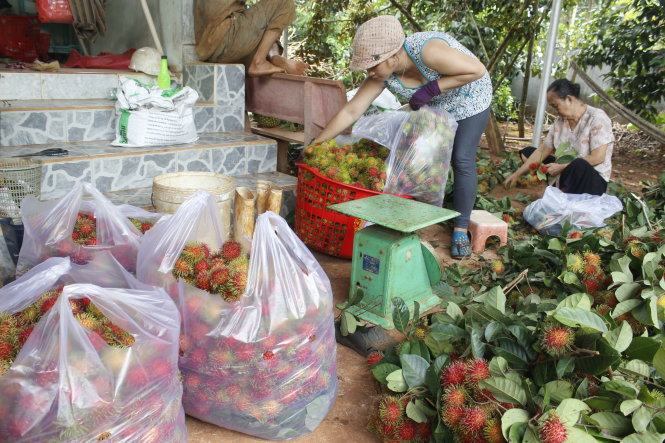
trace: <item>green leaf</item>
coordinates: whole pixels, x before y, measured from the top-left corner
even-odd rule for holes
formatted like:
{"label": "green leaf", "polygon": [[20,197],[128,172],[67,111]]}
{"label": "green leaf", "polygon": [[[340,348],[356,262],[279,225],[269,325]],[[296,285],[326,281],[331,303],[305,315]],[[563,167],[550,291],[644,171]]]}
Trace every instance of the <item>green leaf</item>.
{"label": "green leaf", "polygon": [[503,415],[501,419],[501,423],[502,433],[505,439],[508,440],[508,432],[511,426],[517,423],[528,423],[530,417],[529,413],[525,410],[516,408],[507,410]]}
{"label": "green leaf", "polygon": [[557,305],[557,309],[566,307],[573,308],[579,308],[587,311],[591,309],[592,304],[593,300],[588,294],[582,293],[578,293],[570,295],[563,300]]}
{"label": "green leaf", "polygon": [[636,375],[641,376],[647,378],[650,376],[651,371],[649,365],[642,361],[637,359],[634,359],[629,361],[622,364],[623,369],[632,373]]}
{"label": "green leaf", "polygon": [[386,378],[389,374],[394,372],[400,369],[397,365],[390,363],[380,363],[373,367],[371,371],[377,381],[382,384],[386,385]]}
{"label": "green leaf", "polygon": [[[511,443],[522,443],[526,432],[528,429],[528,423],[526,422],[515,423],[515,424],[509,428],[508,435],[508,441]],[[448,441],[444,443],[449,443]],[[452,441],[454,440],[449,440]]]}
{"label": "green leaf", "polygon": [[641,284],[632,282],[634,283],[624,283],[615,291],[615,295],[618,301],[621,302],[632,298],[636,296],[639,292],[642,286]]}
{"label": "green leaf", "polygon": [[661,434],[649,432],[650,433],[634,433],[622,439],[620,443],[662,443],[665,436],[664,434]]}
{"label": "green leaf", "polygon": [[425,383],[430,392],[436,393],[440,387],[440,377],[441,369],[448,363],[449,359],[449,355],[440,355],[435,359],[427,370]]}
{"label": "green leaf", "polygon": [[647,363],[652,363],[655,355],[659,349],[661,345],[658,341],[650,337],[634,337],[631,344],[625,352],[628,357],[641,360]]}
{"label": "green leaf", "polygon": [[629,419],[621,415],[611,412],[599,412],[590,416],[589,420],[597,426],[601,430],[611,435],[621,437],[626,435],[632,431],[632,425]]}
{"label": "green leaf", "polygon": [[643,303],[641,300],[633,299],[629,299],[622,302],[618,303],[614,309],[611,314],[612,318],[616,318],[622,315],[631,311]]}
{"label": "green leaf", "polygon": [[639,389],[633,384],[623,380],[619,379],[613,379],[602,384],[605,390],[619,394],[624,397],[628,399],[636,399],[639,392]]}
{"label": "green leaf", "polygon": [[596,349],[599,353],[598,355],[578,357],[575,362],[577,370],[595,375],[600,375],[606,372],[609,367],[617,365],[620,361],[620,355],[604,338],[600,337],[596,343]]}
{"label": "green leaf", "polygon": [[556,366],[557,378],[561,378],[568,373],[572,372],[575,366],[574,358],[570,357],[565,357],[556,362]]}
{"label": "green leaf", "polygon": [[621,326],[614,329],[602,335],[608,342],[617,352],[621,353],[627,349],[632,341],[633,337],[632,329],[628,323],[624,321]]}
{"label": "green leaf", "polygon": [[578,286],[581,285],[579,279],[575,273],[568,271],[564,271],[561,276],[560,278],[562,282],[566,284]]}
{"label": "green leaf", "polygon": [[402,364],[402,374],[404,379],[410,388],[421,386],[425,383],[426,372],[430,365],[425,359],[418,355],[407,354],[405,355],[400,355],[400,360]]}
{"label": "green leaf", "polygon": [[351,313],[347,311],[343,311],[341,319],[340,329],[343,336],[347,336],[347,335],[355,333],[356,329],[357,329],[358,323],[355,317]]}
{"label": "green leaf", "polygon": [[496,399],[501,402],[516,403],[521,405],[525,405],[527,398],[525,390],[521,385],[510,379],[505,377],[491,377],[488,379],[484,380],[479,384],[484,388],[490,390]]}
{"label": "green leaf", "polygon": [[408,386],[403,376],[402,369],[393,372],[389,374],[386,378],[387,386],[391,391],[400,393],[408,391]]}
{"label": "green leaf", "polygon": [[556,409],[557,413],[564,424],[568,426],[574,426],[579,420],[581,412],[590,410],[589,406],[581,400],[571,398],[567,398],[562,400],[558,407]]}
{"label": "green leaf", "polygon": [[547,383],[544,387],[545,391],[549,394],[550,398],[559,403],[565,399],[572,398],[573,396],[574,389],[571,383],[563,380],[555,380]]}
{"label": "green leaf", "polygon": [[616,284],[617,283],[624,283],[622,284],[634,282],[633,281],[632,274],[628,273],[620,272],[612,272],[611,274],[613,282]]}
{"label": "green leaf", "polygon": [[553,238],[549,240],[548,245],[548,249],[550,250],[554,250],[559,251],[563,250],[563,246],[561,242],[558,238]]}
{"label": "green leaf", "polygon": [[567,428],[568,433],[568,437],[566,441],[572,443],[599,443],[596,439],[583,429],[575,427]]}
{"label": "green leaf", "polygon": [[474,327],[471,332],[471,347],[474,358],[483,358],[485,352],[486,346],[484,342],[482,341],[483,335],[481,331],[478,327]]}
{"label": "green leaf", "polygon": [[486,342],[491,342],[494,338],[495,335],[503,329],[503,325],[498,322],[492,321],[486,326],[484,334]]}
{"label": "green leaf", "polygon": [[535,429],[533,426],[528,426],[525,433],[523,438],[522,443],[539,443],[541,442]]}
{"label": "green leaf", "polygon": [[400,332],[405,333],[410,318],[410,314],[408,308],[404,302],[404,300],[398,297],[392,298],[393,311],[392,313],[393,323],[396,329]]}
{"label": "green leaf", "polygon": [[438,340],[446,340],[459,339],[466,338],[467,332],[463,329],[455,325],[451,324],[438,323],[431,326],[430,330],[430,334],[434,336]]}
{"label": "green leaf", "polygon": [[424,423],[428,421],[428,419],[424,411],[420,408],[412,401],[407,404],[406,411],[406,416],[417,423]]}
{"label": "green leaf", "polygon": [[500,377],[505,376],[508,370],[508,363],[506,359],[499,356],[497,356],[492,358],[489,364],[490,372],[491,376]]}
{"label": "green leaf", "polygon": [[501,287],[497,286],[488,291],[485,295],[484,303],[488,306],[496,309],[503,314],[505,314],[505,310],[506,298]]}
{"label": "green leaf", "polygon": [[616,260],[613,260],[610,264],[610,270],[614,272],[618,272],[626,274],[630,276],[630,281],[633,281],[632,273],[630,269],[631,258],[625,255],[620,258]]}
{"label": "green leaf", "polygon": [[358,304],[364,297],[364,292],[360,287],[356,287],[356,289],[353,293],[349,298],[349,306],[353,306]]}
{"label": "green leaf", "polygon": [[460,307],[455,303],[451,301],[449,301],[446,308],[446,312],[454,321],[463,317],[463,313]]}
{"label": "green leaf", "polygon": [[600,316],[599,316],[593,312],[588,311],[578,308],[571,308],[565,307],[563,308],[559,308],[554,312],[553,317],[560,322],[565,325],[573,327],[578,326],[584,327],[596,330],[600,332],[607,332],[607,327]]}
{"label": "green leaf", "polygon": [[414,301],[414,305],[413,316],[414,321],[417,321],[420,317],[420,304],[416,301]]}
{"label": "green leaf", "polygon": [[648,408],[642,406],[636,410],[633,414],[632,419],[632,424],[635,430],[639,433],[645,432],[647,429],[647,427],[652,418],[652,414]]}
{"label": "green leaf", "polygon": [[655,353],[653,360],[653,365],[654,367],[661,377],[665,379],[665,344]]}
{"label": "green leaf", "polygon": [[625,400],[621,403],[620,407],[620,411],[626,416],[630,415],[642,405],[642,401],[641,401],[637,399],[631,399],[629,400]]}
{"label": "green leaf", "polygon": [[592,409],[597,410],[613,410],[617,404],[617,400],[615,398],[603,396],[596,396],[592,397],[588,397],[585,401]]}

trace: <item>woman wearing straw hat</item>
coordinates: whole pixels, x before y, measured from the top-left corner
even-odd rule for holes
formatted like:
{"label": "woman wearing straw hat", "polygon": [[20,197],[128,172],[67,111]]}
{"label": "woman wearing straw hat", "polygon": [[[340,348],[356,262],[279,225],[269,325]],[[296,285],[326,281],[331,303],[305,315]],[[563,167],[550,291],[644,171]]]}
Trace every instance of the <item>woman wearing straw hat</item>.
{"label": "woman wearing straw hat", "polygon": [[451,244],[451,256],[458,258],[470,255],[471,249],[467,230],[471,212],[475,202],[477,185],[476,156],[478,143],[487,123],[492,95],[491,80],[484,66],[470,51],[445,32],[422,32],[406,37],[399,21],[394,16],[379,16],[366,22],[359,27],[353,42],[350,68],[357,71],[366,70],[368,75],[356,95],[345,105],[322,132],[315,142],[325,141],[335,137],[356,122],[385,88],[409,103],[414,111],[425,105],[448,111],[457,121],[458,125],[453,147],[454,195],[454,207],[461,215],[456,219]]}

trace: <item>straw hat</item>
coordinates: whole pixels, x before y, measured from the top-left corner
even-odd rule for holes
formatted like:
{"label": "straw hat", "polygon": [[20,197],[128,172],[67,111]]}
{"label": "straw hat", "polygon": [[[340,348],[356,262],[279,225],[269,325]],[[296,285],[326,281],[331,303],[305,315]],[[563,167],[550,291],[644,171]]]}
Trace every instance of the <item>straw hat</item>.
{"label": "straw hat", "polygon": [[355,71],[366,70],[371,68],[379,64],[398,52],[401,48],[405,40],[405,35],[400,22],[395,16],[378,16],[362,24],[357,30],[352,46],[352,53],[350,69]]}

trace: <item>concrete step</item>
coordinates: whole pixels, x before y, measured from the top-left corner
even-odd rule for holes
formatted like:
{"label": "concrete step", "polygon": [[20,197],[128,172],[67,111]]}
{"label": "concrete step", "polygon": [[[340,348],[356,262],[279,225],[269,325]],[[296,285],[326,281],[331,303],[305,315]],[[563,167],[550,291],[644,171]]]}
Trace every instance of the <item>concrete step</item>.
{"label": "concrete step", "polygon": [[58,148],[65,149],[70,153],[63,157],[30,157],[42,165],[42,197],[47,199],[60,197],[68,192],[73,184],[79,181],[91,182],[102,192],[112,192],[152,186],[152,177],[164,173],[186,171],[207,171],[236,176],[276,171],[277,146],[274,140],[243,132],[202,133],[197,143],[168,146],[136,148],[113,147],[106,141],[53,143],[46,145],[17,146],[2,148],[0,157],[11,157],[19,155],[31,155],[47,148]]}
{"label": "concrete step", "polygon": [[[277,172],[259,172],[234,177],[237,187],[243,186],[255,189],[258,180],[270,181],[283,189],[283,200],[280,215],[286,217],[295,212],[295,196],[297,184],[297,178],[293,176]],[[152,189],[151,185],[146,187],[112,192],[106,192],[105,194],[114,204],[129,204],[148,209],[152,209],[152,201],[151,203]]]}
{"label": "concrete step", "polygon": [[[108,140],[115,137],[117,119],[114,100],[102,99],[89,99],[87,100],[17,100],[0,102],[0,146],[15,146],[61,142]],[[244,130],[244,115],[237,110],[221,106],[213,102],[199,101],[194,108],[194,118],[198,133],[207,133],[240,131]]]}

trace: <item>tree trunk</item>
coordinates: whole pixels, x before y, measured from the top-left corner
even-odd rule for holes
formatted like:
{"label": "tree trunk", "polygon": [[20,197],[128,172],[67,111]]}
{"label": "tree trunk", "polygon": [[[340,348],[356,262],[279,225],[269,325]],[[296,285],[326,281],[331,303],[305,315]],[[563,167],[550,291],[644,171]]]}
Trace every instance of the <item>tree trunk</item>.
{"label": "tree trunk", "polygon": [[522,88],[522,92],[520,100],[519,109],[518,123],[519,137],[525,137],[525,122],[526,104],[531,73],[531,69],[535,39],[535,32],[530,35],[526,64],[525,62],[524,76]]}
{"label": "tree trunk", "polygon": [[498,154],[505,150],[505,146],[502,138],[498,122],[495,115],[491,110],[487,126],[485,130],[485,135],[488,145],[490,152],[494,154]]}

